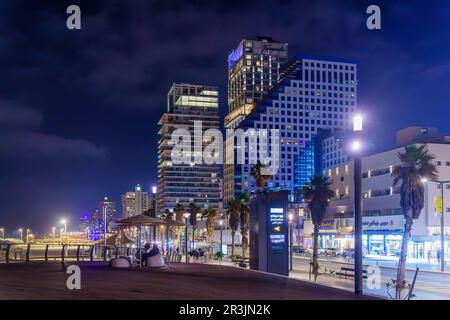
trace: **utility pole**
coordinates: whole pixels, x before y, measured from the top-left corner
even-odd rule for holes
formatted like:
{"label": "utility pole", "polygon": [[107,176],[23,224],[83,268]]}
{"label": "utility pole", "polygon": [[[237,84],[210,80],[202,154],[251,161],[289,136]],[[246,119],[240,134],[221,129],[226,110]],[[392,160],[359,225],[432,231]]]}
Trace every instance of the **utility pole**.
{"label": "utility pole", "polygon": [[354,212],[355,210],[354,219],[354,245],[355,249],[354,266],[354,271],[355,275],[354,280],[354,293],[360,296],[363,292],[362,259],[362,208],[363,204],[362,193],[362,160],[361,145],[362,123],[362,117],[358,115],[354,117],[354,129],[355,139],[353,143],[354,159]]}

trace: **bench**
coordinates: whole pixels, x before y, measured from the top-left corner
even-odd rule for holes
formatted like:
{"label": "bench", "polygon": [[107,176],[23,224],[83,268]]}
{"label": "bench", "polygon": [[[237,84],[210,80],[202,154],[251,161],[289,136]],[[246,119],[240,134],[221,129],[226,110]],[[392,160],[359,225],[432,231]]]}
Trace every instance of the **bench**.
{"label": "bench", "polygon": [[[338,274],[340,278],[344,277],[345,279],[348,277],[354,278],[355,274],[355,272],[354,268],[342,267],[341,267],[339,272],[336,273],[337,276]],[[365,269],[362,270],[363,275],[363,279],[367,279],[367,270]]]}
{"label": "bench", "polygon": [[235,259],[234,261],[239,267],[246,268],[249,263],[249,258],[244,258],[246,259],[238,258],[240,259]]}

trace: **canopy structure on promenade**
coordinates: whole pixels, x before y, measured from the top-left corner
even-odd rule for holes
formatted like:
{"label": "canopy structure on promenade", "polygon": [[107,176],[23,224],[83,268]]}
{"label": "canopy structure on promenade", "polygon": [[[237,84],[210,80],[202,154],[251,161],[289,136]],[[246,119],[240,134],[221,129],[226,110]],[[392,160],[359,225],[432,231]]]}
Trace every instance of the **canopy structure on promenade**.
{"label": "canopy structure on promenade", "polygon": [[157,226],[164,225],[168,227],[179,226],[184,226],[184,223],[173,220],[164,220],[153,218],[142,214],[140,215],[132,216],[127,218],[121,219],[115,222],[122,228],[127,227],[132,227],[153,226]]}
{"label": "canopy structure on promenade", "polygon": [[[122,244],[120,245],[126,245],[130,244],[130,245],[135,243],[135,241],[131,239],[123,233],[116,233],[106,238],[106,245],[108,246],[112,246],[116,245],[118,238],[121,239],[118,241]],[[104,244],[104,238],[102,238],[98,240],[92,243],[95,245],[98,244]]]}
{"label": "canopy structure on promenade", "polygon": [[[137,228],[138,232],[136,240],[136,244],[138,249],[140,249],[142,244],[142,227],[153,227],[153,241],[156,241],[157,227],[165,228],[165,245],[167,252],[169,249],[169,228],[173,227],[177,227],[184,226],[184,223],[176,221],[172,219],[164,220],[153,218],[142,214],[140,215],[133,216],[121,219],[115,222],[120,230],[121,228],[121,233],[124,234],[124,229],[131,228]],[[163,240],[161,240],[162,244],[163,246]]]}

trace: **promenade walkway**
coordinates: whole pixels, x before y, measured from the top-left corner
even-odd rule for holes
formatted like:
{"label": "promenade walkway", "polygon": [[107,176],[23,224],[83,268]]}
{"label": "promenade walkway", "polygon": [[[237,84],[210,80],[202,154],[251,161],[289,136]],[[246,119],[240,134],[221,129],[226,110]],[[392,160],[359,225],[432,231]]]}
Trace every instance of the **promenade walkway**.
{"label": "promenade walkway", "polygon": [[81,290],[68,290],[66,286],[66,280],[69,275],[62,271],[59,263],[32,262],[28,263],[0,264],[0,299],[173,299],[177,300],[186,299],[206,300],[211,299],[241,300],[250,299],[320,299],[333,300],[374,299],[366,296],[358,297],[348,291],[326,287],[302,281],[228,266],[176,263],[165,269],[112,269],[102,262],[81,262],[77,263],[81,268]]}

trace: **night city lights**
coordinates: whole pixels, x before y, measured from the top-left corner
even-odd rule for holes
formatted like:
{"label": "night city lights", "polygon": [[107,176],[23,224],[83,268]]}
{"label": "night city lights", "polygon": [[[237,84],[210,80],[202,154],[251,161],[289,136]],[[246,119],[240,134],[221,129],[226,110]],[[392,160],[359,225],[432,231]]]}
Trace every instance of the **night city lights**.
{"label": "night city lights", "polygon": [[[109,300],[146,301],[142,306],[95,306],[102,317],[136,317],[136,311],[152,319],[161,313],[166,319],[288,318],[305,316],[305,312],[329,318],[341,315],[360,318],[371,312],[393,317],[388,307],[405,311],[422,299],[430,303],[450,300],[450,1],[245,0],[239,1],[121,0],[1,0],[0,5],[0,269],[0,300]],[[52,306],[37,307],[4,306],[7,310],[28,311],[33,318],[38,309],[54,315],[79,314],[85,310],[68,304],[60,314]],[[359,306],[384,303],[383,307],[367,306],[356,312],[342,300],[350,300]],[[304,300],[321,300],[322,306]]]}

